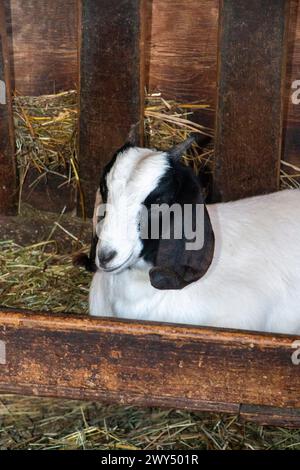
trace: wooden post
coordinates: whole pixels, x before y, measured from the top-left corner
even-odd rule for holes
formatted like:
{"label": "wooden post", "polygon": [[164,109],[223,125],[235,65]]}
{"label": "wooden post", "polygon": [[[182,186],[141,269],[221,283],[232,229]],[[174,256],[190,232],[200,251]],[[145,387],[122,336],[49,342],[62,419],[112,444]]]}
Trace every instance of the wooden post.
{"label": "wooden post", "polygon": [[104,166],[111,158],[115,150],[122,146],[128,134],[131,125],[140,121],[142,130],[143,112],[143,30],[142,25],[143,1],[137,0],[100,0],[96,2],[92,0],[80,1],[81,11],[80,68],[80,109],[79,150],[80,174],[86,201],[86,207],[88,215],[92,214],[96,189],[99,183],[101,172]]}
{"label": "wooden post", "polygon": [[14,129],[12,109],[11,89],[10,80],[9,54],[7,40],[5,16],[4,3],[0,1],[0,214],[10,215],[15,213],[16,207],[16,193],[17,187],[16,180],[15,157],[15,148]]}
{"label": "wooden post", "polygon": [[214,199],[224,201],[275,191],[279,186],[279,172],[281,152],[282,128],[282,109],[283,85],[285,73],[286,39],[289,0],[221,0],[219,32],[218,99],[216,123],[216,157],[214,173]]}

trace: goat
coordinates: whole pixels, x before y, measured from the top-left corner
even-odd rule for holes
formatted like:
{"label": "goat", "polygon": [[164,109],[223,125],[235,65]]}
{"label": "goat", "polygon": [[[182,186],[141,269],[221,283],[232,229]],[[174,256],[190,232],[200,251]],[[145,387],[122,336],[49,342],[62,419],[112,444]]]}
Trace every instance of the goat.
{"label": "goat", "polygon": [[[94,316],[112,316],[135,319],[283,333],[300,333],[300,191],[288,190],[232,202],[212,204],[205,207],[200,182],[192,170],[180,161],[180,157],[192,144],[194,140],[191,136],[188,140],[168,151],[140,148],[129,143],[117,152],[104,170],[96,199],[96,209],[102,203],[109,203],[114,209],[113,214],[107,213],[100,224],[100,234],[96,232],[98,219],[96,210],[94,214],[94,229],[90,257],[79,260],[88,269],[95,272],[90,290],[89,303],[90,314]],[[151,212],[151,204],[177,204],[202,205],[204,242],[199,250],[186,250],[186,238],[154,239],[141,237],[139,214],[143,205]],[[126,237],[122,236],[123,212],[125,208],[127,215],[128,227]]]}

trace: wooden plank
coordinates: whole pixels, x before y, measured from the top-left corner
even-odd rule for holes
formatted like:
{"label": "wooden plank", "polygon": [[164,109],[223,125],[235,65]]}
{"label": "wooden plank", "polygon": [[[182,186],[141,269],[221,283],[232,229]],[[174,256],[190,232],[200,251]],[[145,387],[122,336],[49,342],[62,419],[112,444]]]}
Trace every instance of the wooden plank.
{"label": "wooden plank", "polygon": [[7,8],[10,12],[11,21],[9,27],[12,46],[11,52],[14,65],[14,87],[21,95],[33,95],[50,94],[65,90],[77,88],[77,67],[78,63],[77,32],[78,19],[77,0],[57,0],[53,1],[45,0],[4,0]]}
{"label": "wooden plank", "polygon": [[[291,408],[295,424],[296,409],[300,411],[300,367],[292,364],[292,354],[296,352],[292,344],[297,337],[163,324],[122,321],[104,318],[90,318],[86,316],[32,313],[0,309],[0,342],[2,352],[0,370],[0,391],[7,393],[15,393],[100,400],[125,404],[152,405],[200,410],[223,411],[238,414],[240,409],[242,416],[257,419],[259,407],[251,410],[248,406],[265,407]],[[272,410],[267,411],[263,407],[264,423],[272,414]],[[283,421],[287,424],[288,408]],[[278,410],[273,414],[279,416]]]}
{"label": "wooden plank", "polygon": [[16,180],[15,157],[14,128],[12,113],[11,93],[10,74],[10,69],[6,27],[5,12],[3,3],[0,3],[0,214],[10,215],[15,213],[16,207]]}
{"label": "wooden plank", "polygon": [[143,72],[143,27],[142,16],[144,5],[142,0],[101,0],[97,2],[87,0],[82,2],[81,21],[82,28],[81,37],[80,94],[80,125],[79,148],[80,173],[85,194],[88,214],[92,214],[96,189],[99,183],[100,173],[104,166],[111,158],[115,150],[123,145],[132,124],[141,121],[141,130],[143,117],[143,89],[144,85]]}
{"label": "wooden plank", "polygon": [[[218,24],[219,0],[202,0],[199,5],[199,0],[153,0],[152,13],[150,20],[152,24],[150,41],[150,57],[148,89],[162,92],[163,96],[183,102],[203,102],[210,105],[215,109],[216,93]],[[213,128],[214,122],[214,113],[210,112],[201,113],[201,121]]]}
{"label": "wooden plank", "polygon": [[225,201],[270,192],[279,188],[279,171],[281,152],[283,109],[283,86],[286,52],[286,39],[288,8],[289,0],[258,0],[246,1],[222,0],[220,15],[218,89],[218,106],[216,118],[216,154],[214,174],[214,200]]}
{"label": "wooden plank", "polygon": [[247,421],[253,421],[261,425],[268,425],[285,427],[292,428],[299,428],[300,424],[300,410],[290,408],[286,409],[282,408],[270,407],[247,405],[241,405],[239,412],[239,416],[243,419]]}

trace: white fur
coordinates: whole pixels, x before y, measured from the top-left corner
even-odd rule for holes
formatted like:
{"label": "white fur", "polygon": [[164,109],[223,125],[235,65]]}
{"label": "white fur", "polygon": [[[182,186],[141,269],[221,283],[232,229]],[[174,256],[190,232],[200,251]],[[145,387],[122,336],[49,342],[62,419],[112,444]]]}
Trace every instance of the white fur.
{"label": "white fur", "polygon": [[[154,150],[134,147],[128,150],[124,153],[119,154],[113,166],[106,179],[108,189],[107,212],[102,226],[97,249],[98,254],[101,250],[108,251],[114,250],[117,254],[106,269],[111,269],[118,266],[124,267],[137,261],[142,247],[138,229],[138,218],[141,208],[142,203],[148,195],[157,185],[162,175],[164,174],[168,167],[167,157],[165,153]],[[99,260],[96,256],[96,264],[99,268]]]}
{"label": "white fur", "polygon": [[[129,268],[116,273],[95,272],[90,292],[90,314],[97,316],[114,316],[126,318],[190,324],[263,331],[300,334],[300,190],[287,190],[282,192],[221,204],[209,205],[208,209],[216,239],[215,255],[211,266],[204,277],[181,290],[162,291],[151,287],[148,274],[150,267],[140,258]],[[150,191],[157,178],[148,179],[148,184],[145,180],[145,192]],[[131,189],[133,195],[134,187],[141,186],[141,178]],[[136,198],[141,201],[141,189]]]}

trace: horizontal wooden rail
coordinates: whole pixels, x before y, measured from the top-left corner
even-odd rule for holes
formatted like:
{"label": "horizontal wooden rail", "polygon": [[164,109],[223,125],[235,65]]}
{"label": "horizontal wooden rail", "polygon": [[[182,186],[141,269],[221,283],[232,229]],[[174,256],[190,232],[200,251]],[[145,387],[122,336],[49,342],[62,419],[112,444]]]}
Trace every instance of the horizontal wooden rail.
{"label": "horizontal wooden rail", "polygon": [[218,411],[238,414],[264,424],[282,424],[290,426],[300,426],[300,366],[293,365],[291,357],[294,352],[293,343],[296,337],[174,325],[124,321],[104,318],[91,318],[78,315],[64,315],[33,313],[0,309],[0,392],[97,400],[127,404],[167,406],[185,409]]}

